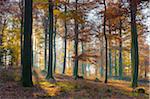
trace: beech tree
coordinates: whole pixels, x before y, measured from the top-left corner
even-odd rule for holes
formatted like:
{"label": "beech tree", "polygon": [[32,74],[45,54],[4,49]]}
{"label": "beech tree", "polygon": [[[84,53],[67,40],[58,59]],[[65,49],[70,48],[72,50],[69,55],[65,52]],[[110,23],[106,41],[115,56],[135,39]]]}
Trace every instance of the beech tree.
{"label": "beech tree", "polygon": [[53,74],[53,1],[51,0],[49,0],[49,17],[48,15],[49,23],[49,55],[48,66],[48,70],[47,77],[45,78],[50,79],[54,79]]}
{"label": "beech tree", "polygon": [[[75,79],[79,78],[78,77],[78,34],[79,36],[78,31],[78,26],[77,19],[75,19],[75,31],[74,29],[75,33],[75,46],[74,44],[75,48],[75,55],[74,68],[74,74],[73,74]],[[78,0],[76,0],[75,10],[77,14],[77,12],[78,8],[77,10]]]}
{"label": "beech tree", "polygon": [[48,39],[48,19],[46,15],[45,15],[43,19],[43,23],[45,35],[45,42],[44,40],[45,44],[44,48],[45,46],[44,51],[44,58],[45,56],[44,61],[45,68],[43,69],[47,70],[47,66],[48,68],[47,63],[47,53],[48,55],[47,50],[48,46],[47,48],[48,43],[47,45]]}
{"label": "beech tree", "polygon": [[108,56],[107,55],[108,51],[107,46],[108,48],[108,44],[106,32],[106,2],[107,1],[103,0],[104,6],[104,21],[103,25],[104,25],[103,31],[105,40],[105,62],[106,60],[105,66],[106,64],[105,69],[106,69],[105,72],[105,81],[103,82],[107,83],[108,77],[107,78],[108,74]]}
{"label": "beech tree", "polygon": [[24,87],[31,87],[33,86],[32,77],[32,68],[31,70],[32,64],[32,57],[33,59],[32,54],[32,0],[26,0],[25,2],[25,6],[24,21],[24,36],[23,51],[23,61],[22,76],[22,82]]}
{"label": "beech tree", "polygon": [[130,3],[131,18],[131,40],[132,38],[131,47],[131,57],[132,71],[132,86],[133,88],[137,87],[138,83],[137,85],[138,81],[138,69],[139,61],[138,46],[138,38],[137,31],[136,22],[136,18],[137,4],[138,3],[137,0],[131,0]]}
{"label": "beech tree", "polygon": [[[62,73],[65,74],[66,65],[66,61],[67,49],[67,21],[65,17],[64,24],[65,32],[64,45],[64,56],[63,69]],[[64,12],[66,16],[67,13],[67,5],[65,3],[65,11]],[[67,3],[67,2],[66,1],[66,3]]]}

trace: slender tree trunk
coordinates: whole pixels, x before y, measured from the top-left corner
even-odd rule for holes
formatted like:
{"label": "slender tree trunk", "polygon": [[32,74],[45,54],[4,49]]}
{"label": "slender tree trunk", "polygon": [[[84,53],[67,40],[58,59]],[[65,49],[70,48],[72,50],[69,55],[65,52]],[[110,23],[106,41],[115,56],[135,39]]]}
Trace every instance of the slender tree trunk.
{"label": "slender tree trunk", "polygon": [[[109,41],[109,77],[113,76],[112,75],[112,56],[111,43],[111,38]],[[109,33],[111,36],[111,30],[110,23],[110,19],[109,21]]]}
{"label": "slender tree trunk", "polygon": [[[144,69],[144,76],[146,79],[147,75],[147,61],[145,61],[144,66],[145,64]],[[146,60],[146,59],[145,58],[145,60]]]}
{"label": "slender tree trunk", "polygon": [[103,47],[103,37],[102,40],[100,51],[101,58],[99,59],[101,59],[100,62],[100,74],[102,78],[104,74],[104,71],[103,64],[104,66],[103,61],[104,61],[103,58],[103,50],[104,52]]}
{"label": "slender tree trunk", "polygon": [[84,78],[88,77],[87,76],[87,72],[86,67],[87,69],[87,64],[84,64]]}
{"label": "slender tree trunk", "polygon": [[45,32],[45,56],[44,54],[45,58],[44,60],[45,64],[45,70],[47,70],[47,32]]}
{"label": "slender tree trunk", "polygon": [[136,17],[137,5],[137,1],[135,0],[130,0],[130,4],[131,16],[131,40],[132,38],[131,47],[131,57],[132,71],[132,87],[134,88],[138,86],[138,68],[139,62],[138,47],[138,37],[137,32],[136,21]]}
{"label": "slender tree trunk", "polygon": [[56,71],[56,37],[57,27],[56,26],[57,22],[57,18],[55,16],[55,26],[54,24],[55,27],[54,32],[55,30],[54,35],[54,74]]}
{"label": "slender tree trunk", "polygon": [[112,75],[112,51],[113,50],[109,49],[109,77],[113,76]]}
{"label": "slender tree trunk", "polygon": [[108,60],[107,56],[108,57],[107,55],[108,49],[107,50],[108,45],[107,41],[106,28],[106,14],[105,16],[106,12],[106,5],[105,0],[104,1],[104,8],[105,6],[104,10],[105,8],[104,15],[104,27],[103,31],[105,40],[105,58],[106,64],[105,62],[106,67],[105,70],[106,68],[105,73],[105,81],[103,82],[107,83],[108,77],[107,78],[108,74],[107,76],[108,72],[107,74],[108,70],[108,62],[107,64]]}
{"label": "slender tree trunk", "polygon": [[115,48],[115,76],[119,75],[118,74],[117,67],[117,50]]}
{"label": "slender tree trunk", "polygon": [[102,78],[104,75],[104,68],[102,66],[100,69],[100,74]]}
{"label": "slender tree trunk", "polygon": [[22,82],[24,87],[29,87],[33,86],[32,77],[32,68],[31,70],[32,64],[32,57],[33,59],[32,54],[32,0],[25,0],[25,8],[24,23],[24,44],[22,45],[24,45],[23,49],[24,47],[23,52],[23,65],[22,72],[23,70],[22,75]]}
{"label": "slender tree trunk", "polygon": [[[77,79],[78,77],[78,24],[76,18],[75,20],[75,56],[74,69],[74,78]],[[77,6],[78,0],[76,0],[76,12],[77,10]]]}
{"label": "slender tree trunk", "polygon": [[[61,73],[65,74],[66,65],[66,61],[67,47],[67,23],[65,18],[64,24],[65,28],[65,32],[64,45],[65,46],[64,49],[64,59],[63,68],[63,72]],[[65,3],[65,15],[67,12],[67,7]]]}
{"label": "slender tree trunk", "polygon": [[[82,77],[86,77],[85,74],[86,76],[85,72],[86,74],[86,65],[83,61],[82,64]],[[82,51],[82,55],[84,52],[84,48],[86,43],[84,44],[83,40],[81,43]],[[81,27],[81,29],[84,29],[85,25],[84,22]],[[85,17],[83,16],[82,17],[85,21]],[[82,0],[83,5],[84,4],[84,0]]]}
{"label": "slender tree trunk", "polygon": [[47,66],[48,68],[47,63],[47,47],[48,33],[48,21],[46,17],[46,15],[43,22],[45,23],[43,23],[45,31],[45,40],[44,44],[45,42],[44,55],[44,62],[45,66],[44,70],[47,70]]}
{"label": "slender tree trunk", "polygon": [[45,49],[44,54],[44,60],[45,68],[43,69],[47,70],[47,32],[45,32],[45,47],[44,51]]}
{"label": "slender tree trunk", "polygon": [[120,18],[120,21],[119,34],[120,39],[119,44],[119,78],[121,81],[122,77],[123,68],[122,65],[123,65],[122,62],[122,22]]}
{"label": "slender tree trunk", "polygon": [[[82,63],[82,75],[84,78],[85,71],[84,68],[85,70],[85,65],[86,64]],[[81,42],[82,50],[82,55],[84,52],[84,46],[83,42]]]}
{"label": "slender tree trunk", "polygon": [[48,73],[46,78],[49,79],[54,79],[53,74],[53,4],[52,0],[49,0],[49,55],[48,68]]}

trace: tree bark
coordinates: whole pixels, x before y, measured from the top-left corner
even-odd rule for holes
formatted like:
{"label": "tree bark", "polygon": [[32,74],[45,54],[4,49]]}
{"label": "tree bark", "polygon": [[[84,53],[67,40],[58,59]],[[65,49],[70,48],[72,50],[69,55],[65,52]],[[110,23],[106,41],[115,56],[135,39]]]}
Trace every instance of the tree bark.
{"label": "tree bark", "polygon": [[[64,57],[63,70],[62,74],[65,74],[66,65],[66,61],[67,47],[67,23],[65,18],[64,24],[65,28],[65,32],[64,45],[65,46],[64,49]],[[67,12],[67,7],[65,3],[65,15]]]}
{"label": "tree bark", "polygon": [[[84,68],[85,70],[85,65],[86,64],[82,63],[82,75],[84,78],[85,71]],[[82,53],[84,53],[84,45],[82,41],[81,43],[82,49]]]}
{"label": "tree bark", "polygon": [[23,46],[24,44],[23,51],[23,65],[22,72],[23,70],[22,75],[22,82],[24,87],[29,87],[33,86],[32,77],[32,68],[31,70],[32,64],[32,57],[33,59],[32,54],[32,0],[25,0],[25,8],[24,23],[24,42]]}
{"label": "tree bark", "polygon": [[[111,39],[110,37],[109,44],[109,77],[113,76],[112,75],[112,56],[111,43]],[[111,36],[111,31],[110,20],[109,21],[109,33]]]}
{"label": "tree bark", "polygon": [[121,81],[122,77],[123,68],[122,65],[123,65],[122,62],[122,22],[120,18],[120,20],[119,33],[120,40],[119,45],[119,78]]}
{"label": "tree bark", "polygon": [[55,23],[54,27],[55,25],[54,34],[54,74],[56,71],[56,37],[57,27],[56,26],[57,22],[57,18],[55,16]]}
{"label": "tree bark", "polygon": [[107,74],[109,73],[107,73],[108,71],[108,62],[107,64],[108,60],[107,56],[108,57],[107,55],[108,49],[107,50],[108,45],[107,41],[106,28],[106,14],[105,16],[106,12],[106,5],[105,0],[104,1],[104,10],[105,8],[104,15],[104,25],[103,23],[104,27],[103,31],[105,40],[105,58],[106,64],[105,62],[106,67],[105,70],[106,68],[105,73],[105,81],[103,82],[107,83],[108,79],[107,75],[108,76]]}
{"label": "tree bark", "polygon": [[43,69],[47,70],[48,65],[47,67],[47,47],[48,33],[48,21],[46,17],[46,15],[43,22],[44,22],[43,25],[44,23],[45,35],[45,40],[44,44],[45,42],[44,55],[44,62],[45,68]]}
{"label": "tree bark", "polygon": [[[77,79],[78,77],[78,24],[76,18],[75,20],[75,55],[74,68],[74,78]],[[77,7],[78,0],[76,0],[76,12],[78,10]]]}
{"label": "tree bark", "polygon": [[46,78],[49,79],[54,79],[53,74],[53,1],[51,0],[49,0],[49,55],[48,68],[48,73]]}
{"label": "tree bark", "polygon": [[135,0],[130,0],[130,4],[131,18],[131,40],[132,38],[131,47],[131,57],[132,71],[132,87],[134,88],[138,86],[138,68],[139,62],[138,47],[138,37],[137,32],[136,21],[136,17],[137,5],[137,1]]}
{"label": "tree bark", "polygon": [[115,76],[118,76],[117,65],[117,50],[115,48]]}

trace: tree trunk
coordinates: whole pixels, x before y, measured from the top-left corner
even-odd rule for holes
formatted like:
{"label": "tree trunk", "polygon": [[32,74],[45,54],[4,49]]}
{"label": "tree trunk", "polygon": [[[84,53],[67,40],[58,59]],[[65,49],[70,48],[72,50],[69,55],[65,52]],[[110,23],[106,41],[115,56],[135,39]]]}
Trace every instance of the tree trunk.
{"label": "tree trunk", "polygon": [[115,76],[118,76],[118,72],[117,69],[118,71],[117,66],[117,50],[115,48]]}
{"label": "tree trunk", "polygon": [[131,18],[131,40],[132,38],[131,47],[131,57],[132,71],[132,87],[134,88],[138,86],[138,67],[139,63],[138,48],[138,37],[137,32],[136,21],[136,17],[137,5],[137,1],[135,0],[131,0],[130,3]]}
{"label": "tree trunk", "polygon": [[103,57],[103,50],[104,52],[103,47],[103,39],[102,37],[102,41],[101,45],[102,45],[100,49],[100,53],[101,57],[100,60],[101,58],[100,63],[100,74],[102,78],[104,74],[104,69],[103,64],[104,66],[103,62],[104,64],[103,60],[104,62]]}
{"label": "tree trunk", "polygon": [[[112,56],[111,43],[111,39],[110,37],[109,44],[109,77],[113,76],[112,75]],[[110,23],[110,19],[109,21],[109,33],[111,36],[111,30]]]}
{"label": "tree trunk", "polygon": [[107,41],[106,28],[106,14],[105,16],[106,12],[106,5],[105,0],[104,1],[104,9],[105,7],[104,16],[104,27],[103,31],[105,40],[105,58],[106,64],[105,62],[106,67],[105,70],[106,68],[105,73],[105,81],[103,82],[107,83],[108,77],[107,78],[108,74],[107,76],[108,69],[108,66],[107,61],[108,63],[108,59],[107,56],[108,58],[107,54],[108,48],[107,50],[108,45]]}
{"label": "tree trunk", "polygon": [[119,45],[119,78],[121,81],[122,77],[123,68],[122,65],[122,23],[120,18],[120,20],[119,33],[120,40]]}
{"label": "tree trunk", "polygon": [[[61,73],[65,74],[66,65],[66,61],[67,47],[67,23],[65,18],[64,24],[65,28],[65,32],[64,45],[65,46],[64,49],[64,59],[63,68],[63,72]],[[65,3],[65,15],[67,12],[67,7]]]}
{"label": "tree trunk", "polygon": [[[84,77],[85,72],[84,68],[85,70],[85,65],[82,61],[82,76]],[[82,53],[84,53],[84,45],[82,41],[81,43],[82,49]]]}
{"label": "tree trunk", "polygon": [[112,75],[112,52],[110,48],[109,50],[109,77],[113,76]]}
{"label": "tree trunk", "polygon": [[[77,79],[78,75],[78,24],[76,18],[75,20],[75,56],[74,69],[74,78]],[[76,0],[76,12],[77,10],[77,6],[78,0]]]}
{"label": "tree trunk", "polygon": [[55,23],[54,27],[55,25],[54,34],[54,74],[56,71],[56,37],[57,27],[56,26],[57,22],[57,18],[55,16]]}
{"label": "tree trunk", "polygon": [[29,87],[33,86],[32,77],[32,68],[31,70],[32,64],[32,57],[33,59],[32,54],[32,0],[25,0],[25,8],[24,23],[24,42],[23,46],[24,44],[23,51],[23,61],[22,76],[22,82],[24,87]]}
{"label": "tree trunk", "polygon": [[53,4],[52,0],[49,0],[49,54],[48,67],[48,73],[46,78],[49,79],[54,79],[53,74]]}
{"label": "tree trunk", "polygon": [[144,77],[147,78],[147,62],[145,57],[145,59],[144,66],[145,64],[144,69]]}
{"label": "tree trunk", "polygon": [[43,22],[44,22],[43,25],[44,23],[45,35],[45,42],[43,43],[45,43],[44,56],[44,62],[45,68],[43,69],[47,70],[47,47],[48,33],[48,21],[46,17],[46,15]]}

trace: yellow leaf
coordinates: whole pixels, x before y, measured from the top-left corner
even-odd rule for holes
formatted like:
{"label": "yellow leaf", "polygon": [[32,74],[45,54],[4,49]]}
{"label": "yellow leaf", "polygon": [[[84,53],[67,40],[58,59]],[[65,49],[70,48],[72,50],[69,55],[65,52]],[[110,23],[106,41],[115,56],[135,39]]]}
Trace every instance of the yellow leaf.
{"label": "yellow leaf", "polygon": [[60,15],[61,11],[57,9],[54,9],[53,12],[55,16],[56,16]]}

